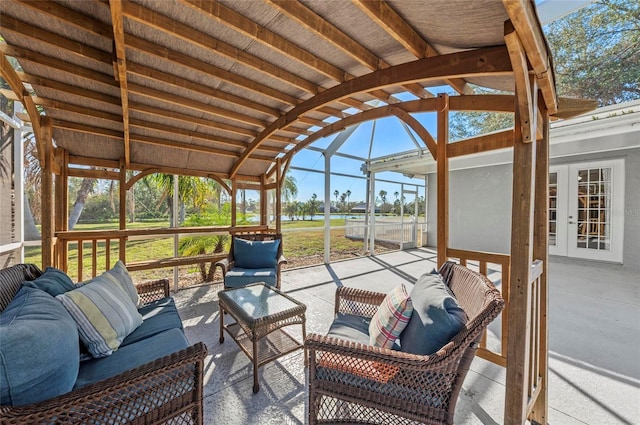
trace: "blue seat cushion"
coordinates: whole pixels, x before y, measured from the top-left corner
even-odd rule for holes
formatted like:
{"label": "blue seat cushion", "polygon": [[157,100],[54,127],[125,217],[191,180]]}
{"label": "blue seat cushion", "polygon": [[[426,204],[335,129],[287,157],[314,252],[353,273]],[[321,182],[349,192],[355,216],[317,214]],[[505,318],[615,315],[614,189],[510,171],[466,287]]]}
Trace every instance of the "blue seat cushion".
{"label": "blue seat cushion", "polygon": [[75,322],[60,302],[42,290],[23,286],[0,316],[0,404],[17,406],[35,403],[64,394],[72,390],[78,374],[79,364],[79,337]]}
{"label": "blue seat cushion", "polygon": [[139,309],[138,312],[142,315],[143,321],[141,325],[137,328],[123,340],[121,347],[131,344],[150,337],[170,329],[183,329],[182,322],[175,305],[175,301],[170,296],[153,302]]}
{"label": "blue seat cushion", "polygon": [[400,335],[401,350],[412,354],[427,355],[435,353],[446,344],[463,328],[467,321],[467,315],[444,282],[441,275],[428,273],[421,276],[414,286],[410,294],[414,309],[408,324]]}
{"label": "blue seat cushion", "polygon": [[273,286],[277,286],[277,274],[275,268],[261,268],[249,269],[234,267],[233,269],[226,273],[224,280],[225,287],[232,288],[245,286],[252,283],[260,282],[264,282],[269,285]]}
{"label": "blue seat cushion", "polygon": [[355,315],[341,313],[337,313],[327,334],[328,336],[369,345],[370,341],[369,332],[369,327],[371,319]]}
{"label": "blue seat cushion", "polygon": [[251,241],[238,238],[234,238],[233,255],[236,268],[257,269],[273,267],[277,267],[278,253],[280,240],[278,239],[267,241]]}
{"label": "blue seat cushion", "polygon": [[23,286],[40,289],[54,297],[72,290],[75,289],[75,286],[67,274],[60,270],[52,267],[47,267],[41,276],[33,280],[23,282]]}
{"label": "blue seat cushion", "polygon": [[116,375],[178,351],[188,347],[189,345],[183,332],[179,329],[170,329],[145,339],[122,347],[107,357],[89,360],[81,363],[77,379],[74,388],[80,388],[88,385]]}

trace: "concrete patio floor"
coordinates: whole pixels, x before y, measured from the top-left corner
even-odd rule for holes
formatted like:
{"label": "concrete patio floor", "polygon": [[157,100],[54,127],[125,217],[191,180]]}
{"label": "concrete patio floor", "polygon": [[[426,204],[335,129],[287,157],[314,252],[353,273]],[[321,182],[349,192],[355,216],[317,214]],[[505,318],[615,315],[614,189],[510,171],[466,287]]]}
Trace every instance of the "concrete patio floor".
{"label": "concrete patio floor", "polygon": [[[640,275],[623,270],[621,266],[555,259],[550,260],[549,364],[549,424],[590,424],[595,425],[640,424]],[[260,393],[252,394],[252,365],[232,339],[227,337],[223,345],[218,342],[219,332],[217,293],[221,288],[220,283],[180,291],[174,295],[190,342],[202,341],[208,346],[209,354],[205,361],[204,416],[206,424],[244,425],[249,424],[306,424],[306,372],[302,349],[260,368]],[[413,250],[392,252],[373,257],[362,258],[286,271],[283,275],[283,290],[307,305],[307,332],[326,333],[332,319],[335,287],[341,285],[386,292],[403,283],[410,289],[417,277],[435,267],[435,251],[422,248]],[[505,369],[476,357],[466,380],[456,408],[456,424],[503,424]],[[289,328],[295,336],[301,337],[300,325]],[[491,326],[490,332],[499,332],[499,326]]]}

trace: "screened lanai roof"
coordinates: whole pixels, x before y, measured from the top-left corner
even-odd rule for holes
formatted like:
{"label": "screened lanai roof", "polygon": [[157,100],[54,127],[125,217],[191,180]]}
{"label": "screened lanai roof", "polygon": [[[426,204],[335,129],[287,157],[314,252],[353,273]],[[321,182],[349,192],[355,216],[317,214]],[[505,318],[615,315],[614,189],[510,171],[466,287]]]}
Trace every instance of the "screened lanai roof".
{"label": "screened lanai roof", "polygon": [[[52,119],[54,144],[69,152],[71,163],[117,166],[121,159],[130,170],[157,167],[167,170],[189,169],[192,174],[214,174],[222,178],[259,176],[273,169],[277,156],[286,159],[308,144],[359,121],[419,111],[443,89],[460,94],[472,94],[474,85],[513,92],[514,78],[504,33],[516,32],[551,114],[557,112],[551,61],[532,1],[516,0],[347,1],[213,1],[193,0],[167,1],[40,1],[6,0],[2,2],[0,25],[3,76],[12,88],[2,93],[23,101],[32,121],[39,111]],[[6,57],[14,58],[19,65],[16,72],[10,70]]]}

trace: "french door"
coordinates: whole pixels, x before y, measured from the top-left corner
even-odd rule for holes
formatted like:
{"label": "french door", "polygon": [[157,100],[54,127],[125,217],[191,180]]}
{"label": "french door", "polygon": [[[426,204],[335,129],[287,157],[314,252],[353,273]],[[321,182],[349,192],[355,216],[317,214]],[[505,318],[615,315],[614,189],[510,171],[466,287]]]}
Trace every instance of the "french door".
{"label": "french door", "polygon": [[622,254],[624,230],[624,160],[620,159],[556,166],[550,167],[549,183],[549,254],[614,262],[622,262]]}

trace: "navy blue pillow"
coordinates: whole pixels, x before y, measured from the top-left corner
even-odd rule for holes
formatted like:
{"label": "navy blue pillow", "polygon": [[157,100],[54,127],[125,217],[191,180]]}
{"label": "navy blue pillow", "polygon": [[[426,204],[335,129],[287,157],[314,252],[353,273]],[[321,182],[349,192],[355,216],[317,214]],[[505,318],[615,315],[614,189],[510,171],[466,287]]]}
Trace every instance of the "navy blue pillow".
{"label": "navy blue pillow", "polygon": [[25,286],[42,290],[54,297],[72,290],[75,289],[75,286],[67,274],[60,270],[52,267],[47,267],[43,274],[35,280],[23,282],[23,286]]}
{"label": "navy blue pillow", "polygon": [[233,252],[235,267],[250,269],[269,268],[276,267],[277,263],[277,258],[280,241],[279,239],[268,241],[252,241],[236,238],[234,242]]}
{"label": "navy blue pillow", "polygon": [[410,294],[414,310],[408,324],[400,335],[401,351],[421,355],[427,355],[435,353],[452,339],[464,326],[468,319],[466,314],[442,279],[442,275],[429,273],[421,276],[416,283]]}
{"label": "navy blue pillow", "polygon": [[40,402],[71,391],[77,378],[79,369],[79,337],[75,322],[59,301],[40,290],[23,286],[8,306],[0,315],[0,404],[17,406]]}

